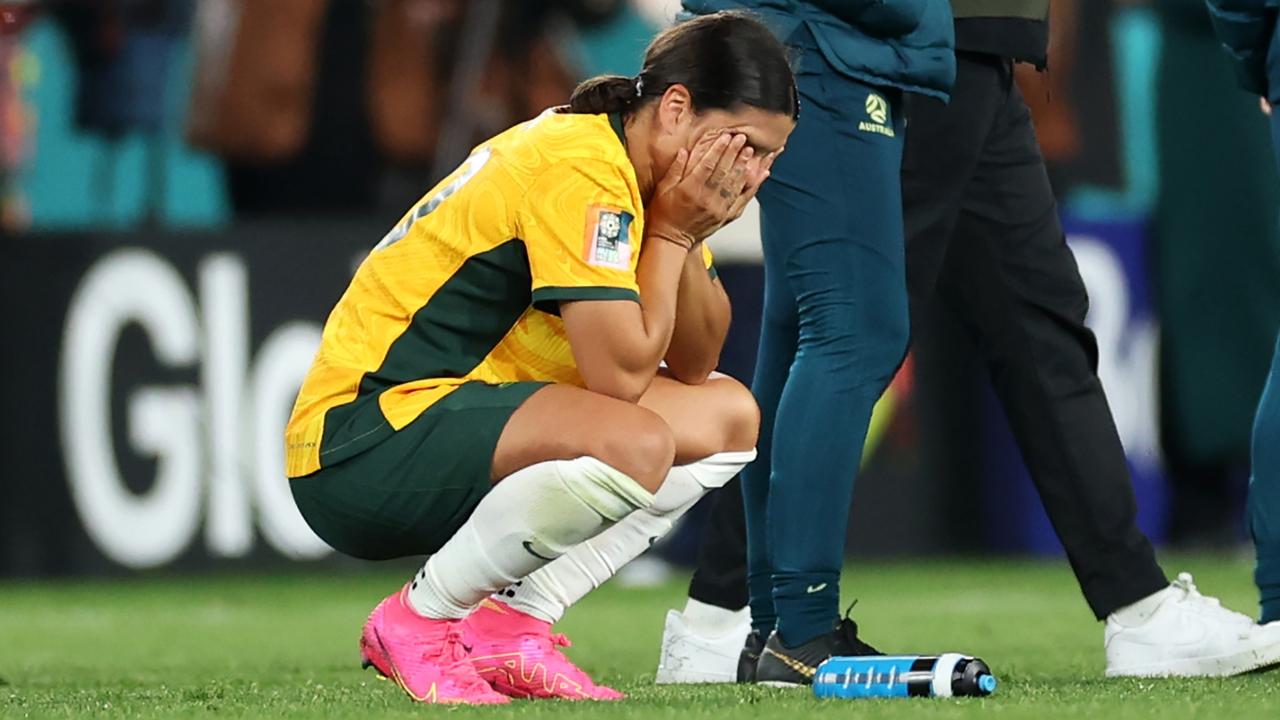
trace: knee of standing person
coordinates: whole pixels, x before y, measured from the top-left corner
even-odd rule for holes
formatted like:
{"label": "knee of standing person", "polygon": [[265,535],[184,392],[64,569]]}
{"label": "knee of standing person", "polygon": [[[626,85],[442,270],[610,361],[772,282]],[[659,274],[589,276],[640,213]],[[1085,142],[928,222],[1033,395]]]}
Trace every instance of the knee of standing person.
{"label": "knee of standing person", "polygon": [[656,413],[634,406],[620,422],[609,422],[603,419],[600,427],[593,437],[587,439],[587,454],[624,473],[650,492],[656,492],[671,467],[675,457],[675,439],[670,427]]}
{"label": "knee of standing person", "polygon": [[889,379],[895,374],[902,363],[909,349],[910,343],[910,323],[908,310],[905,301],[899,311],[894,311],[892,315],[886,314],[883,320],[886,326],[881,336],[883,341],[876,354],[876,366],[885,370]]}
{"label": "knee of standing person", "polygon": [[891,378],[905,355],[910,341],[910,325],[905,294],[899,297],[858,298],[847,288],[842,288],[822,298],[812,299],[807,309],[801,313],[800,350],[807,355],[821,358],[834,383],[842,377],[858,384],[879,384]]}

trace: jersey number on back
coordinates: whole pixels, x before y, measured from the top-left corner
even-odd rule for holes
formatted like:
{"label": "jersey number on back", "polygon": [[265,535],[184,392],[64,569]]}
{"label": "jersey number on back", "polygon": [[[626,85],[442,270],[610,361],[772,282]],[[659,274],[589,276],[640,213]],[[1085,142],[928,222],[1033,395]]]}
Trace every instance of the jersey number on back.
{"label": "jersey number on back", "polygon": [[488,147],[479,150],[469,157],[461,167],[462,171],[455,179],[436,193],[425,199],[397,226],[384,237],[373,250],[377,251],[387,247],[406,237],[414,223],[430,214],[451,196],[455,194],[480,172],[493,154]]}

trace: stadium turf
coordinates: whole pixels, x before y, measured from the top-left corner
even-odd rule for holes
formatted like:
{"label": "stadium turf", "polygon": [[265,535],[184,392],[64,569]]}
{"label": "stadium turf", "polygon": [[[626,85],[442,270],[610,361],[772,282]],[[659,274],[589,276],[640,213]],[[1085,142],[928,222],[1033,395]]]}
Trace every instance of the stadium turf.
{"label": "stadium turf", "polygon": [[[883,649],[930,652],[957,650],[981,655],[1002,681],[997,696],[982,700],[817,701],[805,692],[749,687],[656,687],[650,684],[665,610],[682,600],[682,583],[642,591],[606,587],[569,613],[562,627],[577,644],[568,652],[590,671],[630,693],[630,700],[613,705],[519,702],[505,708],[429,708],[411,704],[394,686],[358,669],[356,639],[367,611],[404,576],[391,568],[305,575],[0,584],[0,717],[240,718],[411,718],[450,712],[454,717],[535,718],[780,718],[839,717],[876,718],[1280,718],[1280,672],[1222,680],[1104,680],[1101,628],[1089,615],[1063,562],[930,562],[856,566],[845,579],[845,598],[859,597],[856,614],[866,638]],[[1239,557],[1174,558],[1166,567],[1193,571],[1200,586],[1237,609],[1255,609],[1247,561]]]}

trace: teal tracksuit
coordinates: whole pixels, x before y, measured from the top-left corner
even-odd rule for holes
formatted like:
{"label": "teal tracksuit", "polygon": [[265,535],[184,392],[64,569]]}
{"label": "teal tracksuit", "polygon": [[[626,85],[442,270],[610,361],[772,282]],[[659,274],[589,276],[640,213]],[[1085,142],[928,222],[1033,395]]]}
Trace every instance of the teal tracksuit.
{"label": "teal tracksuit", "polygon": [[[1252,473],[1247,504],[1247,519],[1257,554],[1255,580],[1259,588],[1263,622],[1280,621],[1280,338],[1270,372],[1255,418],[1252,445]],[[1242,87],[1253,94],[1268,98],[1274,106],[1280,101],[1280,0],[1207,0],[1212,20]],[[1271,115],[1273,143],[1280,165],[1280,109]]]}
{"label": "teal tracksuit", "polygon": [[798,125],[759,196],[766,282],[763,328],[753,388],[762,409],[760,459],[742,475],[748,538],[748,580],[754,626],[766,634],[776,627],[785,644],[795,647],[831,630],[838,616],[839,580],[848,510],[872,407],[890,381],[905,352],[909,335],[900,172],[905,126],[901,111],[904,90],[946,98],[954,76],[953,27],[948,0],[684,0],[685,10],[697,14],[740,8],[756,12],[795,53],[800,109]]}
{"label": "teal tracksuit", "polygon": [[[1250,532],[1254,540],[1257,554],[1255,579],[1259,588],[1263,622],[1280,621],[1280,339],[1278,337],[1276,351],[1255,419],[1252,446],[1252,462],[1253,474],[1250,482],[1248,500],[1248,520]],[[1273,135],[1276,142],[1280,142],[1280,133]]]}

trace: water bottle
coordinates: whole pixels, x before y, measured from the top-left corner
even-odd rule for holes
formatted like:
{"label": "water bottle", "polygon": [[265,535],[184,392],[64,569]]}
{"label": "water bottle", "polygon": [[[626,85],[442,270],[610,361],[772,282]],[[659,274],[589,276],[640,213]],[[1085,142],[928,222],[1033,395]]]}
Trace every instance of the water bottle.
{"label": "water bottle", "polygon": [[936,656],[876,656],[832,657],[817,667],[813,688],[818,698],[944,697],[987,696],[995,691],[997,683],[988,666],[980,659],[955,653],[949,653]]}

